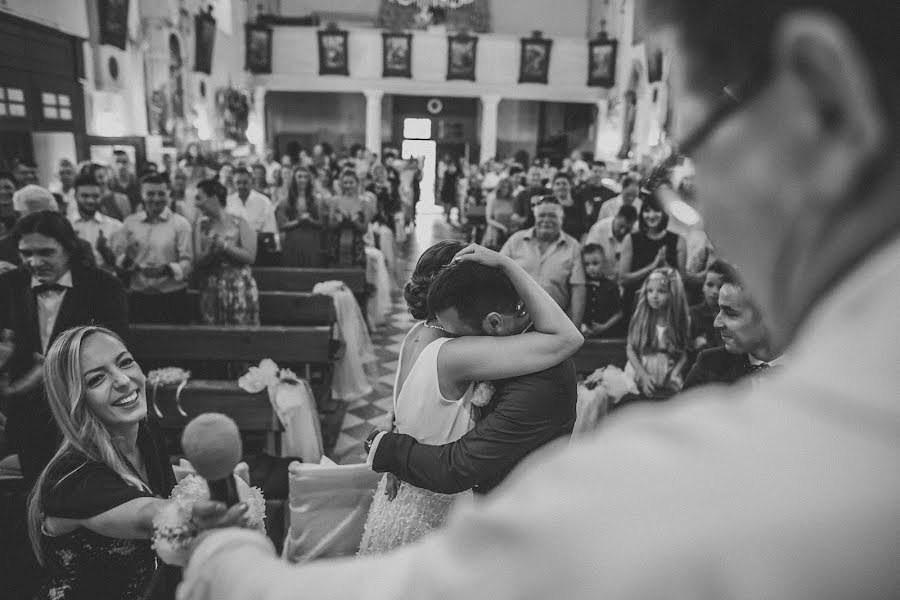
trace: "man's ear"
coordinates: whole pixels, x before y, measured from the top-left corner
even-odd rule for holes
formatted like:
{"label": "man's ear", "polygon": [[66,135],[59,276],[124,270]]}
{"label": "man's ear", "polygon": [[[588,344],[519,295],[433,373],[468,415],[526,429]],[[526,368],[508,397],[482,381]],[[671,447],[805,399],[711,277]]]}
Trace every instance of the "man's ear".
{"label": "man's ear", "polygon": [[[813,109],[816,120],[810,124],[818,130],[817,135],[824,141],[843,147],[839,153],[843,158],[850,157],[860,162],[867,162],[882,151],[888,140],[890,126],[881,102],[872,70],[862,48],[844,24],[830,15],[813,11],[802,11],[787,16],[776,33],[775,58],[776,64],[802,86]],[[843,164],[841,169],[852,168],[859,166]]]}
{"label": "man's ear", "polygon": [[502,330],[503,322],[503,318],[498,312],[492,312],[485,316],[482,322],[482,327],[485,332],[490,335],[498,335]]}

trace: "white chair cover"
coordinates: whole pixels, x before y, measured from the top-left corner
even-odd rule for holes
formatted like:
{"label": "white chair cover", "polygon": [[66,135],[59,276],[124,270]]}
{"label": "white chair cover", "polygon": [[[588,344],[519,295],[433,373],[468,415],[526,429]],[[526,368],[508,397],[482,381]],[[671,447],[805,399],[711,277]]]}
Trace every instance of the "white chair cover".
{"label": "white chair cover", "polygon": [[343,355],[335,362],[332,383],[332,397],[339,400],[350,401],[358,399],[372,392],[378,375],[374,348],[359,306],[352,292],[340,281],[327,281],[315,285],[312,293],[332,296],[337,316],[337,330],[343,345]]}
{"label": "white chair cover", "polygon": [[361,541],[365,523],[375,490],[382,475],[374,472],[366,464],[338,465],[323,457],[322,464],[303,464],[295,462],[289,466],[289,495],[290,527],[284,544],[283,559],[297,563],[318,559],[351,556],[355,555]]}
{"label": "white chair cover", "polygon": [[370,326],[375,327],[385,324],[392,308],[391,293],[391,280],[384,254],[378,249],[371,247],[366,247],[366,281],[374,286],[376,292],[368,299],[367,313]]}

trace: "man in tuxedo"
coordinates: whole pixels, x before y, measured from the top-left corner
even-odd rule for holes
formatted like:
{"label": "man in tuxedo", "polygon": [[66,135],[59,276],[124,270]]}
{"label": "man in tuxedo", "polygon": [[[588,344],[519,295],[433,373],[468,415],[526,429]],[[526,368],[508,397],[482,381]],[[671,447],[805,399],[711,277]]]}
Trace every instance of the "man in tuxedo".
{"label": "man in tuxedo", "polygon": [[[503,481],[513,468],[529,454],[551,441],[571,434],[576,416],[576,374],[573,361],[569,359],[551,368],[528,375],[493,382],[496,390],[485,407],[474,407],[475,427],[458,440],[441,446],[422,445],[409,435],[374,431],[367,442],[369,455],[367,461],[376,472],[390,472],[413,485],[442,493],[456,493],[470,489],[479,494],[486,494]],[[479,299],[455,294],[449,288],[480,289],[474,285],[465,285],[465,279],[450,280],[452,276],[464,278],[469,274],[462,268],[454,275],[445,271],[434,280],[429,306],[455,310],[459,314],[461,301],[478,305]],[[444,298],[433,298],[441,295],[442,290],[449,291]]]}
{"label": "man in tuxedo", "polygon": [[43,211],[24,216],[13,230],[23,265],[0,276],[0,330],[12,330],[14,348],[3,373],[1,395],[5,400],[4,412],[8,415],[7,431],[11,447],[18,451],[24,477],[29,480],[37,477],[58,447],[59,434],[43,393],[42,380],[42,365],[47,349],[61,332],[74,326],[95,323],[103,325],[124,336],[128,319],[126,298],[123,286],[115,277],[94,267],[85,266],[82,247],[67,217],[55,212]]}
{"label": "man in tuxedo", "polygon": [[714,321],[714,326],[723,339],[723,346],[705,350],[699,354],[685,381],[683,390],[711,383],[731,384],[748,375],[760,374],[772,367],[780,366],[783,361],[782,351],[773,341],[763,317],[732,269],[724,269],[723,282],[719,294],[719,312]]}

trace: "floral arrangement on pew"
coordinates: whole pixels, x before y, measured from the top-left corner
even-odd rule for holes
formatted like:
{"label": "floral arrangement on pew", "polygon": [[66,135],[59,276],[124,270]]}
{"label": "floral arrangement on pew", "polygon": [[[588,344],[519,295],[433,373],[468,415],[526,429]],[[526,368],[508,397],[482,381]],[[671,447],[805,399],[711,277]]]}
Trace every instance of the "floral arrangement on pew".
{"label": "floral arrangement on pew", "polygon": [[166,367],[158,369],[152,370],[147,374],[147,384],[151,386],[152,391],[151,402],[155,413],[158,418],[164,417],[158,407],[156,400],[157,392],[160,387],[176,387],[175,397],[176,407],[179,413],[183,417],[187,417],[181,406],[180,397],[191,376],[191,372],[177,367]]}
{"label": "floral arrangement on pew", "polygon": [[[199,532],[192,520],[192,510],[196,500],[208,500],[210,496],[208,485],[203,478],[195,474],[188,474],[175,487],[170,497],[171,501],[153,519],[154,531],[152,541],[153,547],[160,559],[170,565],[185,566],[188,560],[190,547]],[[241,477],[235,476],[239,499],[248,505],[246,527],[265,533],[265,500],[260,488],[250,487]]]}

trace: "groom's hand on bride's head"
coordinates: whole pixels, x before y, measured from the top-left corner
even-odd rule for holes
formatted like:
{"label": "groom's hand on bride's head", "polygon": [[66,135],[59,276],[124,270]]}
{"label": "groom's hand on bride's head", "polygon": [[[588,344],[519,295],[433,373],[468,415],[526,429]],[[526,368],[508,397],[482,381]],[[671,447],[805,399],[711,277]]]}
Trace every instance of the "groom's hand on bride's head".
{"label": "groom's hand on bride's head", "polygon": [[471,244],[457,253],[453,260],[455,262],[471,261],[486,266],[496,268],[501,268],[509,258],[497,252],[476,244]]}

